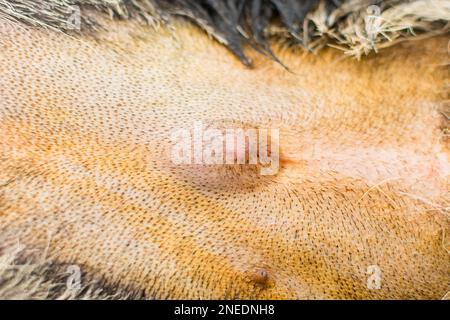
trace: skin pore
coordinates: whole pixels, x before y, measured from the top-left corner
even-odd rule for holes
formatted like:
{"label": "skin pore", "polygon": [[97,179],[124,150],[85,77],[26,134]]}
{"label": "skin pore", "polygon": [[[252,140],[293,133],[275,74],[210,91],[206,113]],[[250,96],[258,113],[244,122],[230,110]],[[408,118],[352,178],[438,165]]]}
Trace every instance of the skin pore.
{"label": "skin pore", "polygon": [[[54,262],[78,264],[89,279],[104,279],[108,285],[141,291],[149,298],[250,298],[261,299],[336,298],[442,298],[448,292],[450,275],[448,203],[449,152],[443,132],[442,95],[448,75],[444,64],[448,62],[446,38],[437,38],[402,44],[359,62],[344,57],[341,52],[327,49],[316,55],[279,48],[274,51],[291,70],[250,51],[255,67],[246,69],[235,57],[196,28],[180,22],[171,30],[154,31],[131,22],[105,22],[107,28],[93,36],[72,36],[36,29],[0,19],[0,232],[6,245],[21,242],[31,249],[47,248]],[[261,176],[250,166],[174,165],[170,158],[170,133],[177,128],[190,128],[198,119],[214,127],[274,128],[280,129],[280,171],[274,176]],[[378,289],[368,285],[374,266],[382,273]]]}

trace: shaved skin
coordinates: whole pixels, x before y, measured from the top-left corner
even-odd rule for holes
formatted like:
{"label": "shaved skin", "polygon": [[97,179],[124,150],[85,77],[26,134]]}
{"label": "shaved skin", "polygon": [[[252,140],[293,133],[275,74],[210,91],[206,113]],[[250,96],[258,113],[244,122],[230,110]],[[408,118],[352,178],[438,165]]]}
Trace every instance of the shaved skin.
{"label": "shaved skin", "polygon": [[[107,22],[107,28],[94,35],[72,36],[0,20],[0,230],[4,246],[19,242],[34,250],[45,250],[55,263],[79,265],[88,279],[102,279],[107,286],[140,291],[148,298],[333,299],[425,298],[442,299],[450,289],[449,158],[448,141],[445,137],[444,95],[448,79],[447,38],[443,37],[403,43],[358,62],[331,48],[316,55],[275,47],[276,54],[291,70],[249,50],[255,68],[246,68],[223,47],[192,26],[178,22],[172,30],[143,28],[131,22]],[[252,166],[228,167],[217,165],[174,165],[170,158],[170,132],[179,128],[190,128],[196,120],[214,127],[277,128],[280,133],[280,170],[273,176],[258,175]],[[379,271],[379,285],[371,285],[374,270]]]}

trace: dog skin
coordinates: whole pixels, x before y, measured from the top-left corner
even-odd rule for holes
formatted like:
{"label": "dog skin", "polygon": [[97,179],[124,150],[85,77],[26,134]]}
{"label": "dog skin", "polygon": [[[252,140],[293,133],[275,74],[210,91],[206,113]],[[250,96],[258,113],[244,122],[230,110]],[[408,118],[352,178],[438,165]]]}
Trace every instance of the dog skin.
{"label": "dog skin", "polygon": [[[278,299],[318,299],[443,298],[449,290],[450,275],[448,202],[449,150],[444,134],[443,92],[447,79],[447,38],[441,37],[401,44],[358,62],[333,49],[324,49],[318,56],[276,46],[275,52],[290,71],[264,56],[248,51],[255,68],[247,68],[225,49],[194,27],[180,22],[171,30],[153,31],[131,22],[107,22],[107,28],[94,36],[73,37],[0,19],[0,231],[7,245],[18,241],[33,249],[46,248],[55,262],[79,265],[90,279],[104,279],[109,285],[141,291],[148,298],[220,299],[225,298]],[[170,158],[170,133],[200,120],[212,127],[275,128],[280,132],[280,170],[273,176],[261,176],[250,166],[174,165]]]}

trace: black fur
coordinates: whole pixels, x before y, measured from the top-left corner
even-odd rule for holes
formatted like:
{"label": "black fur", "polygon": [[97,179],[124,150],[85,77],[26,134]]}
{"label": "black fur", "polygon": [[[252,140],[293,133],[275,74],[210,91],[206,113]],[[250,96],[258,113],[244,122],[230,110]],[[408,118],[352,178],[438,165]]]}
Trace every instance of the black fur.
{"label": "black fur", "polygon": [[[162,0],[153,0],[157,10],[163,15],[181,15],[186,17],[202,27],[207,26],[212,28],[217,38],[223,39],[228,48],[247,65],[251,63],[243,52],[243,44],[249,44],[259,51],[276,59],[267,43],[267,38],[265,32],[270,23],[277,23],[288,30],[293,39],[301,44],[303,31],[303,23],[306,15],[317,6],[318,0],[176,0],[172,1]],[[339,1],[328,0],[327,5],[330,9],[335,8],[339,5]]]}

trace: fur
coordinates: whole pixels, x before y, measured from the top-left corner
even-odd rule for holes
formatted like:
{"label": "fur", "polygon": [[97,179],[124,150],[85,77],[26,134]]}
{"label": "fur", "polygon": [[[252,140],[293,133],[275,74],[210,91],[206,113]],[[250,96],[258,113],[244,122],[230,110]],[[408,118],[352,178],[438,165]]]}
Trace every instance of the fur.
{"label": "fur", "polygon": [[[201,5],[196,6],[190,1],[175,1],[176,6],[164,1],[95,1],[91,0],[79,1],[54,0],[50,1],[12,1],[0,0],[0,12],[6,18],[23,22],[34,26],[48,28],[57,31],[70,32],[64,28],[68,4],[82,4],[83,33],[90,33],[101,28],[107,28],[96,15],[93,10],[109,13],[113,19],[134,19],[155,27],[161,24],[170,24],[173,19],[183,16],[193,21],[226,45],[245,62],[249,62],[243,52],[244,44],[249,44],[265,54],[272,55],[267,43],[272,37],[290,45],[298,43],[314,51],[328,45],[340,48],[350,55],[359,57],[416,35],[427,36],[448,31],[446,24],[450,15],[448,1],[360,1],[340,1],[340,5],[330,1],[323,1],[319,3],[310,3],[311,7],[301,7],[290,19],[288,14],[295,5],[292,1],[283,2],[285,6],[275,6],[282,1],[260,2],[273,9],[255,9],[260,1],[247,1],[244,6],[233,11],[229,1],[222,7],[212,7],[209,1],[200,1]],[[0,299],[95,299],[126,298],[132,296],[129,289],[90,284],[78,292],[70,292],[65,289],[67,274],[64,267],[56,265],[42,253],[43,258],[30,260],[22,247],[14,245],[3,251],[0,248]],[[401,97],[407,96],[424,98],[428,83],[433,83],[427,72],[420,85],[421,91],[414,87],[409,91],[400,91],[401,95],[395,93],[400,89],[408,86],[404,83],[418,83],[417,78],[409,79],[413,68],[394,68],[389,71],[379,70],[374,78],[382,79],[379,91],[386,92],[385,96],[374,98],[370,95],[364,99],[386,104],[387,111]],[[342,74],[351,69],[348,65],[341,69],[333,69],[329,64],[327,68],[319,69],[313,62],[301,61],[304,65],[316,70],[316,76],[311,72],[307,72],[309,81],[318,83],[319,76],[326,78],[331,74]],[[365,19],[367,6],[376,2],[381,5],[382,24],[378,29],[366,28],[373,20]],[[362,93],[369,82],[363,74],[352,71],[364,80],[350,84],[352,89],[356,86]],[[402,80],[402,85],[392,88],[383,84],[385,79]],[[271,78],[278,80],[291,75],[271,73]],[[395,59],[391,56],[379,59],[381,65]],[[232,23],[225,22],[225,17],[240,17]],[[216,76],[223,73],[206,68],[209,74]],[[53,1],[55,6],[45,8],[39,5]],[[376,62],[370,61],[365,64],[353,68],[364,68]],[[413,56],[406,65],[411,67],[411,61],[422,55]],[[258,15],[249,15],[252,8],[258,13],[265,12]],[[400,100],[409,102],[399,106],[411,106],[411,100]],[[304,23],[295,24],[296,18]],[[368,30],[376,31],[372,36]],[[379,69],[376,64],[371,70]],[[431,63],[428,59],[422,65]],[[202,70],[197,65],[195,71]],[[13,141],[11,137],[3,141]],[[128,293],[122,295],[121,289]],[[449,298],[448,292],[443,298]],[[249,84],[253,81],[242,81]],[[305,86],[309,85],[305,78]],[[394,118],[392,126],[396,124]],[[402,79],[401,72],[405,73]]]}
{"label": "fur", "polygon": [[[49,299],[64,300],[102,300],[141,299],[142,295],[137,291],[130,288],[120,288],[116,286],[110,287],[103,281],[90,281],[79,288],[73,289],[68,288],[67,283],[70,273],[67,272],[69,265],[64,265],[56,264],[49,259],[46,251],[38,252],[32,252],[26,249],[24,245],[18,243],[15,245],[9,246],[0,251],[0,300],[45,300]],[[84,281],[86,276],[84,274],[81,279]]]}
{"label": "fur", "polygon": [[183,17],[195,23],[227,47],[246,64],[251,64],[243,49],[244,45],[250,45],[258,51],[274,58],[267,39],[276,38],[291,45],[300,45],[310,50],[315,51],[327,45],[336,47],[357,58],[393,44],[399,41],[420,34],[431,35],[449,32],[450,2],[443,0],[317,0],[253,0],[249,1],[235,0],[204,0],[200,1],[192,0],[59,0],[0,0],[0,15],[10,19],[22,21],[28,24],[67,32],[67,21],[71,12],[71,6],[80,6],[82,12],[81,19],[82,30],[87,31],[101,27],[101,23],[90,13],[94,10],[109,14],[114,19],[135,19],[155,27],[161,24],[167,24],[176,17]]}

